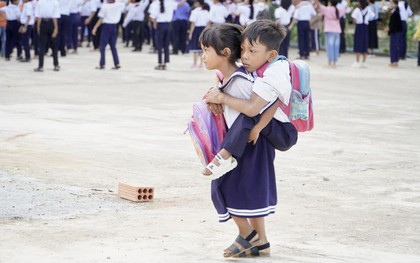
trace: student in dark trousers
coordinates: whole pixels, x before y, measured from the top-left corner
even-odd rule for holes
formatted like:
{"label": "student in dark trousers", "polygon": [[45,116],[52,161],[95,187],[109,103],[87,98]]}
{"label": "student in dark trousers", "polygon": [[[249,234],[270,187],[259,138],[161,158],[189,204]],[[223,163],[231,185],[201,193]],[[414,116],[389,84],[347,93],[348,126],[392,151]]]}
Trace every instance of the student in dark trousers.
{"label": "student in dark trousers", "polygon": [[[187,35],[190,10],[191,10],[190,5],[186,2],[178,7],[175,11],[173,16],[172,27],[173,49],[173,54],[178,54],[179,51],[184,54],[186,51]],[[179,2],[180,0],[176,0]]]}
{"label": "student in dark trousers", "polygon": [[145,11],[149,3],[149,0],[135,0],[134,5],[131,7],[126,16],[123,23],[123,27],[126,27],[131,24],[133,29],[133,42],[134,48],[132,51],[136,52],[142,50],[144,40],[145,22]]}
{"label": "student in dark trousers", "polygon": [[19,44],[19,31],[20,25],[19,18],[21,13],[18,6],[19,2],[18,0],[12,0],[8,5],[0,9],[0,14],[3,18],[7,19],[5,49],[6,49],[5,58],[6,61],[10,61],[10,56],[15,46],[18,50],[18,54],[17,58],[18,60],[22,59],[21,54],[22,50]]}
{"label": "student in dark trousers", "polygon": [[90,47],[90,43],[92,39],[91,31],[85,23],[86,19],[90,16],[91,12],[91,7],[90,0],[86,0],[88,1],[83,2],[81,9],[81,17],[80,24],[81,28],[80,31],[80,35],[79,46],[81,47],[84,41],[86,30],[87,32],[87,46],[85,47]]}
{"label": "student in dark trousers", "polygon": [[72,54],[77,54],[78,44],[78,32],[80,24],[80,9],[84,0],[72,0],[71,3],[70,9],[69,24],[69,31],[67,44],[67,48],[69,49],[73,49]]}
{"label": "student in dark trousers", "polygon": [[20,20],[21,26],[19,30],[21,42],[25,53],[25,59],[22,59],[21,62],[30,62],[31,58],[30,53],[30,38],[32,34],[33,28],[35,21],[34,11],[32,2],[29,0],[23,0],[24,6],[23,4],[22,12],[20,18]]}
{"label": "student in dark trousers", "polygon": [[399,0],[398,3],[399,10],[402,23],[402,28],[403,26],[402,32],[400,35],[400,51],[399,55],[400,59],[405,60],[407,51],[407,19],[413,15],[413,13],[411,9],[406,0]]}
{"label": "student in dark trousers", "polygon": [[390,62],[392,62],[388,65],[391,67],[398,67],[398,63],[400,56],[400,38],[403,31],[403,27],[400,15],[398,4],[398,0],[391,0],[390,4],[391,10],[391,15],[389,20],[388,29],[388,34],[390,38]]}
{"label": "student in dark trousers", "polygon": [[310,21],[312,17],[316,15],[316,12],[312,4],[307,0],[303,0],[297,5],[293,16],[293,20],[289,28],[290,31],[296,23],[297,25],[298,38],[299,58],[302,59],[309,59],[310,51]]}
{"label": "student in dark trousers", "polygon": [[121,68],[116,47],[116,43],[118,35],[118,24],[125,7],[125,4],[121,2],[115,2],[115,0],[107,0],[107,2],[103,4],[98,14],[99,19],[92,30],[92,34],[95,35],[98,29],[102,24],[102,29],[100,43],[100,61],[99,65],[96,69],[105,69],[105,48],[109,43],[112,54],[114,63],[114,67],[111,69],[117,69]]}
{"label": "student in dark trousers", "polygon": [[[346,22],[347,12],[345,12],[340,18],[340,26],[341,30],[340,37],[340,44],[339,53],[345,53],[346,51]],[[337,5],[337,9],[339,9],[348,8],[348,4],[347,0],[340,0],[338,4]]]}
{"label": "student in dark trousers", "polygon": [[[156,43],[156,47],[158,52],[158,65],[154,68],[157,70],[166,70],[166,65],[170,60],[169,56],[170,24],[173,17],[173,13],[177,7],[177,6],[182,4],[186,1],[184,0],[178,3],[173,0],[154,0],[150,6],[149,11],[150,16],[153,26],[156,31],[155,36]],[[164,59],[161,58],[164,53]]]}
{"label": "student in dark trousers", "polygon": [[67,55],[66,48],[67,50],[67,42],[69,37],[70,23],[70,11],[71,1],[67,0],[59,0],[60,17],[58,21],[59,28],[58,32],[57,41],[57,45],[61,56],[64,57]]}
{"label": "student in dark trousers", "polygon": [[[90,31],[93,32],[93,29],[97,23],[99,18],[98,19],[98,14],[102,5],[103,0],[90,0],[91,10],[91,15],[86,19],[85,24],[88,25]],[[98,50],[99,48],[101,32],[102,27],[100,26],[96,28],[95,35],[92,34],[93,50]]]}
{"label": "student in dark trousers", "polygon": [[33,70],[36,72],[43,72],[43,68],[44,62],[45,51],[47,47],[51,47],[53,57],[54,71],[59,71],[60,67],[59,66],[56,42],[56,38],[58,34],[58,19],[60,18],[59,5],[57,0],[39,0],[35,10],[36,26],[38,31],[39,39],[39,63],[38,67]]}

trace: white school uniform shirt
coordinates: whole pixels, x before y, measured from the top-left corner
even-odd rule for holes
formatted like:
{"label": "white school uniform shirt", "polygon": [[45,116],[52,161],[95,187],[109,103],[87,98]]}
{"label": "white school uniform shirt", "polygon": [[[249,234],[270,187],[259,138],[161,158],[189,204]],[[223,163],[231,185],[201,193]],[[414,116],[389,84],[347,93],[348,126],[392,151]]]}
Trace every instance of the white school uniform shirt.
{"label": "white school uniform shirt", "polygon": [[[350,16],[354,19],[355,19],[356,24],[363,24],[363,23],[367,25],[369,24],[369,20],[376,15],[367,7],[364,8],[363,11],[359,8],[355,8]],[[363,18],[364,16],[364,20]]]}
{"label": "white school uniform shirt", "polygon": [[[290,96],[292,88],[291,84],[289,62],[285,60],[279,60],[269,64],[267,68],[264,73],[262,78],[258,77],[255,79],[253,87],[253,92],[269,103],[262,109],[260,113],[261,113],[271,106],[274,101],[278,99],[284,103],[285,105],[289,105]],[[280,108],[275,111],[274,118],[282,122],[289,122],[287,115]]]}
{"label": "white school uniform shirt", "polygon": [[124,20],[123,25],[123,27],[126,27],[130,21],[144,21],[145,15],[145,10],[147,7],[149,3],[149,0],[141,0],[141,2],[137,3],[129,10],[127,15]]}
{"label": "white school uniform shirt", "polygon": [[35,13],[35,17],[38,18],[60,18],[59,4],[57,0],[39,0],[36,6]]}
{"label": "white school uniform shirt", "polygon": [[189,20],[192,23],[194,23],[195,27],[204,27],[208,24],[209,20],[209,11],[201,8],[202,7],[198,7],[192,10],[190,15]]}
{"label": "white school uniform shirt", "polygon": [[101,8],[102,4],[100,1],[101,0],[90,0],[90,2],[91,12],[95,12],[99,9]]}
{"label": "white school uniform shirt", "polygon": [[28,26],[29,25],[33,26],[35,22],[34,6],[33,5],[31,2],[28,2],[23,5],[22,12],[20,18],[20,23],[24,25],[28,22]]}
{"label": "white school uniform shirt", "polygon": [[344,9],[345,7],[346,12],[340,17],[345,17],[346,15],[347,14],[351,12],[351,9],[348,4],[347,0],[342,0],[341,2],[336,5],[338,6],[336,6],[338,10]]}
{"label": "white school uniform shirt", "polygon": [[9,5],[2,8],[0,10],[1,11],[5,12],[7,20],[8,21],[19,20],[21,13],[18,5],[9,4]]}
{"label": "white school uniform shirt", "polygon": [[101,8],[98,14],[98,17],[103,19],[102,23],[107,24],[116,24],[120,21],[121,17],[122,14],[125,8],[125,4],[122,2],[115,2],[113,3],[104,3]]}
{"label": "white school uniform shirt", "polygon": [[281,6],[275,10],[275,15],[274,13],[276,20],[278,20],[282,25],[286,26],[289,25],[293,16],[294,10],[295,12],[295,7],[294,5],[290,5],[288,9],[289,10],[286,10],[282,7]]}
{"label": "white school uniform shirt", "polygon": [[81,7],[84,1],[85,0],[71,0],[70,11],[70,13],[80,13]]}
{"label": "white school uniform shirt", "polygon": [[316,15],[316,12],[312,4],[308,1],[302,1],[298,6],[297,4],[296,9],[293,15],[293,18],[299,21],[310,21],[311,18]]}
{"label": "white school uniform shirt", "polygon": [[84,16],[85,17],[90,15],[92,11],[91,12],[91,7],[90,0],[88,0],[84,2],[83,3],[81,7],[81,16]]}
{"label": "white school uniform shirt", "polygon": [[68,15],[70,14],[70,10],[72,1],[70,0],[59,0],[59,4],[60,14],[63,15]]}
{"label": "white school uniform shirt", "polygon": [[255,21],[256,14],[255,11],[255,7],[254,10],[254,14],[252,18],[249,18],[251,12],[249,4],[245,4],[243,3],[237,6],[236,14],[239,15],[239,21],[240,25],[244,26],[248,25],[254,21]]}
{"label": "white school uniform shirt", "polygon": [[165,13],[160,13],[160,0],[154,0],[150,6],[149,9],[149,13],[151,18],[156,20],[159,23],[171,22],[172,20],[174,11],[177,9],[178,3],[174,0],[164,0]]}
{"label": "white school uniform shirt", "polygon": [[406,9],[405,5],[405,1],[399,1],[398,4],[399,9],[400,13],[400,16],[402,21],[406,21],[408,17],[412,16],[413,14],[413,13],[409,5],[408,4]]}
{"label": "white school uniform shirt", "polygon": [[[251,98],[252,90],[252,84],[251,80],[253,79],[251,75],[249,75],[250,79],[248,80],[245,79],[241,77],[235,77],[231,82],[223,91],[228,94],[234,97],[242,99],[248,100]],[[228,128],[230,128],[240,113],[226,105],[223,105],[224,113],[223,113]]]}
{"label": "white school uniform shirt", "polygon": [[229,14],[227,8],[223,5],[224,4],[219,3],[215,4],[210,7],[209,16],[209,21],[213,23],[218,24],[224,23],[226,22],[226,18]]}

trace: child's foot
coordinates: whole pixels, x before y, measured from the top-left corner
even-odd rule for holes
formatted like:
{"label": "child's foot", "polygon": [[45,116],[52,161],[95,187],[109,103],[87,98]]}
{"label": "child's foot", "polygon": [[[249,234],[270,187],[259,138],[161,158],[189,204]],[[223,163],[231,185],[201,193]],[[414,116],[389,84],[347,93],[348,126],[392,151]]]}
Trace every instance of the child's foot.
{"label": "child's foot", "polygon": [[237,162],[235,158],[231,156],[226,159],[225,159],[219,154],[217,154],[214,159],[210,162],[202,172],[203,177],[208,178],[212,180],[218,179],[219,178],[228,172],[232,170],[237,166]]}

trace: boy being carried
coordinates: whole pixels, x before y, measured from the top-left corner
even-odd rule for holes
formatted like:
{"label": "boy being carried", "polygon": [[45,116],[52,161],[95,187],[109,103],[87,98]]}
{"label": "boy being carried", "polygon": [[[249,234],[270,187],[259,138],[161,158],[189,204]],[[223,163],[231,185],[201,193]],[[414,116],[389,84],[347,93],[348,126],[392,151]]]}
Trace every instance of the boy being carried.
{"label": "boy being carried", "polygon": [[[242,113],[235,121],[229,130],[222,144],[222,148],[216,156],[202,172],[203,176],[214,180],[235,168],[237,163],[234,156],[239,157],[241,156],[248,142],[256,143],[260,133],[278,150],[285,151],[291,148],[297,141],[297,130],[289,121],[288,116],[279,108],[280,102],[287,106],[290,100],[291,88],[289,62],[284,59],[278,59],[278,52],[280,44],[286,34],[285,27],[269,20],[258,20],[247,26],[243,32],[242,37],[241,58],[243,65],[247,72],[252,73],[256,77],[253,86],[253,92],[250,100],[244,100],[233,97],[217,89],[211,89],[206,96],[206,102],[226,105]],[[268,66],[262,74],[260,69]]]}

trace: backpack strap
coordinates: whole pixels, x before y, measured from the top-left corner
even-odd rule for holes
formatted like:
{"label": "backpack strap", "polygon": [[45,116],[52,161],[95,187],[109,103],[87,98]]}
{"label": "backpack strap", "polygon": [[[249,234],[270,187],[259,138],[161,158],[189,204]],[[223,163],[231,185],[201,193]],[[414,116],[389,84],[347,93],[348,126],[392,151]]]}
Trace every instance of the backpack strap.
{"label": "backpack strap", "polygon": [[[243,78],[252,82],[253,81],[253,77],[249,74],[246,71],[243,67],[240,67],[238,70],[233,73],[227,81],[226,84],[225,84],[218,88],[223,91],[229,84],[230,86],[230,84],[234,78],[239,77]],[[223,79],[221,79],[220,81],[222,84],[223,80]]]}

